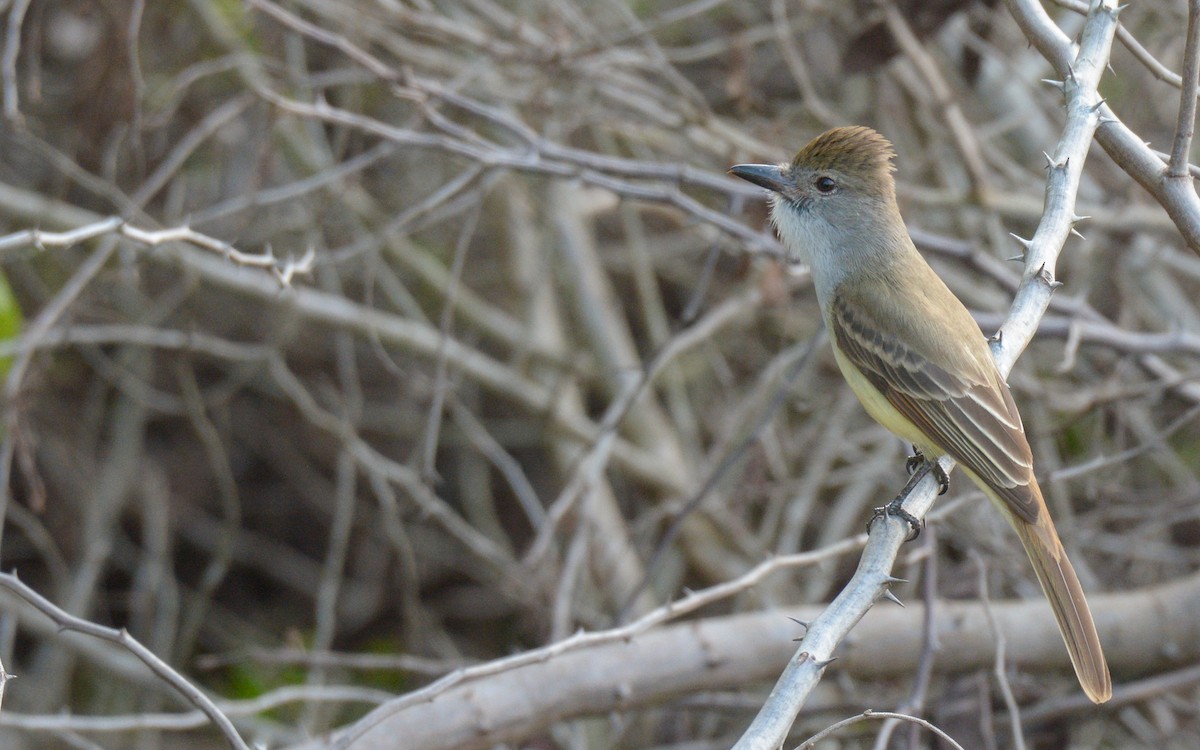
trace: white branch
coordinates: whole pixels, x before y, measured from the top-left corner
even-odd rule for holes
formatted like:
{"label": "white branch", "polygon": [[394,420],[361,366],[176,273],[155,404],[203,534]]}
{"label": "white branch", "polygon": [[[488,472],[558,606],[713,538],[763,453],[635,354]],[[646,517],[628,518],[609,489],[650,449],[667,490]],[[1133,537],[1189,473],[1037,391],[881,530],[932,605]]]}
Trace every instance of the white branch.
{"label": "white branch", "polygon": [[211,251],[238,265],[268,269],[282,285],[289,286],[295,276],[311,273],[315,259],[315,250],[310,246],[299,260],[289,257],[285,260],[276,257],[269,246],[263,253],[253,254],[244,252],[227,242],[196,231],[185,226],[156,230],[141,229],[118,217],[110,217],[68,231],[60,232],[49,232],[38,229],[28,229],[0,237],[0,252],[16,248],[32,246],[40,250],[52,247],[69,247],[82,242],[115,233],[140,244],[153,247],[168,243],[181,242]]}

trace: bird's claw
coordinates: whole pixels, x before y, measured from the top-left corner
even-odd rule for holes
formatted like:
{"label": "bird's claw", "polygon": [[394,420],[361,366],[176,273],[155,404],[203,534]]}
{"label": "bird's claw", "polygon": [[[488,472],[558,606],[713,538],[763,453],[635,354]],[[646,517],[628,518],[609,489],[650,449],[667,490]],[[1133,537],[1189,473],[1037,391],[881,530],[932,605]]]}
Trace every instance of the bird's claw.
{"label": "bird's claw", "polygon": [[905,462],[906,473],[911,476],[926,460],[924,454],[914,444],[913,449],[913,454],[908,456]]}
{"label": "bird's claw", "polygon": [[939,496],[945,494],[949,488],[949,477],[937,461],[929,461],[922,452],[914,445],[912,454],[906,458],[905,465],[907,473],[911,476],[924,466],[929,466],[926,470],[932,472],[939,487]]}
{"label": "bird's claw", "polygon": [[902,519],[910,525],[910,532],[905,541],[914,541],[920,534],[923,527],[921,520],[903,508],[903,496],[896,498],[887,505],[875,508],[872,516],[867,524],[867,532],[870,533],[871,526],[877,519],[892,516]]}
{"label": "bird's claw", "polygon": [[930,470],[938,484],[939,488],[938,496],[946,494],[949,488],[949,478],[946,472],[937,461],[929,462]]}

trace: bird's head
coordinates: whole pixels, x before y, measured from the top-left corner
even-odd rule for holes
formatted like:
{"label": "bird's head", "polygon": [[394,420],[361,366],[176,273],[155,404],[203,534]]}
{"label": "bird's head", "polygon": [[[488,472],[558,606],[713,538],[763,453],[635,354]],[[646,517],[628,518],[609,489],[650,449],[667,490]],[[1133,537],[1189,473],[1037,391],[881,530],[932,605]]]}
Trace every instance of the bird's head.
{"label": "bird's head", "polygon": [[862,126],[834,128],[814,138],[786,165],[742,164],[731,167],[729,173],[772,191],[771,218],[785,244],[793,254],[810,256],[819,285],[825,277],[831,284],[857,269],[868,269],[881,259],[895,256],[895,250],[910,243],[896,204],[893,161],[895,153],[891,143],[876,131]]}
{"label": "bird's head", "polygon": [[734,175],[772,191],[784,201],[802,209],[809,207],[819,208],[825,202],[845,203],[844,198],[886,201],[894,200],[893,160],[895,153],[891,143],[876,131],[863,126],[833,128],[816,137],[800,150],[788,165],[741,164],[731,167],[729,171]]}

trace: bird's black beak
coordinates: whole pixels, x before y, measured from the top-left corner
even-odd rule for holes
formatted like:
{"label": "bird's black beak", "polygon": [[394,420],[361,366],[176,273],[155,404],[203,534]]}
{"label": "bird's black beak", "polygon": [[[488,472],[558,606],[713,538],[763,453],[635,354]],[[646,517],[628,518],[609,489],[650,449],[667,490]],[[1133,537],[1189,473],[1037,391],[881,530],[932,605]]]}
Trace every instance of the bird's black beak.
{"label": "bird's black beak", "polygon": [[728,169],[729,173],[754,184],[778,193],[782,193],[790,186],[790,182],[785,176],[782,169],[776,165],[754,164],[739,164]]}

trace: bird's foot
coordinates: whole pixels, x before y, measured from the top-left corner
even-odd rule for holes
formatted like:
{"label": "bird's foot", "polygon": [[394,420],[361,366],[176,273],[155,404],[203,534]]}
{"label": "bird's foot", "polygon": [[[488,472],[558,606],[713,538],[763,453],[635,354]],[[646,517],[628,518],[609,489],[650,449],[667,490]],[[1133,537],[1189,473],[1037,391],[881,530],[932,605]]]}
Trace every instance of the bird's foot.
{"label": "bird's foot", "polygon": [[914,445],[912,454],[906,458],[905,465],[907,473],[911,476],[916,476],[919,470],[921,478],[927,472],[932,472],[939,486],[939,495],[943,495],[949,490],[949,477],[937,461],[931,461]]}
{"label": "bird's foot", "polygon": [[871,525],[878,519],[893,516],[901,519],[909,524],[910,532],[905,541],[913,541],[920,535],[923,525],[921,520],[903,508],[904,492],[885,506],[877,507],[867,525],[867,530],[870,534]]}
{"label": "bird's foot", "polygon": [[910,476],[927,461],[923,453],[913,444],[913,453],[906,458],[905,465],[906,471]]}
{"label": "bird's foot", "polygon": [[911,476],[902,492],[887,505],[876,509],[867,524],[868,533],[875,520],[881,517],[894,516],[906,521],[910,527],[910,534],[905,541],[912,541],[918,537],[922,529],[922,521],[903,508],[903,501],[909,493],[927,474],[932,473],[939,486],[939,495],[947,492],[949,485],[949,478],[937,461],[930,461],[914,446],[915,454],[907,459],[906,468]]}

